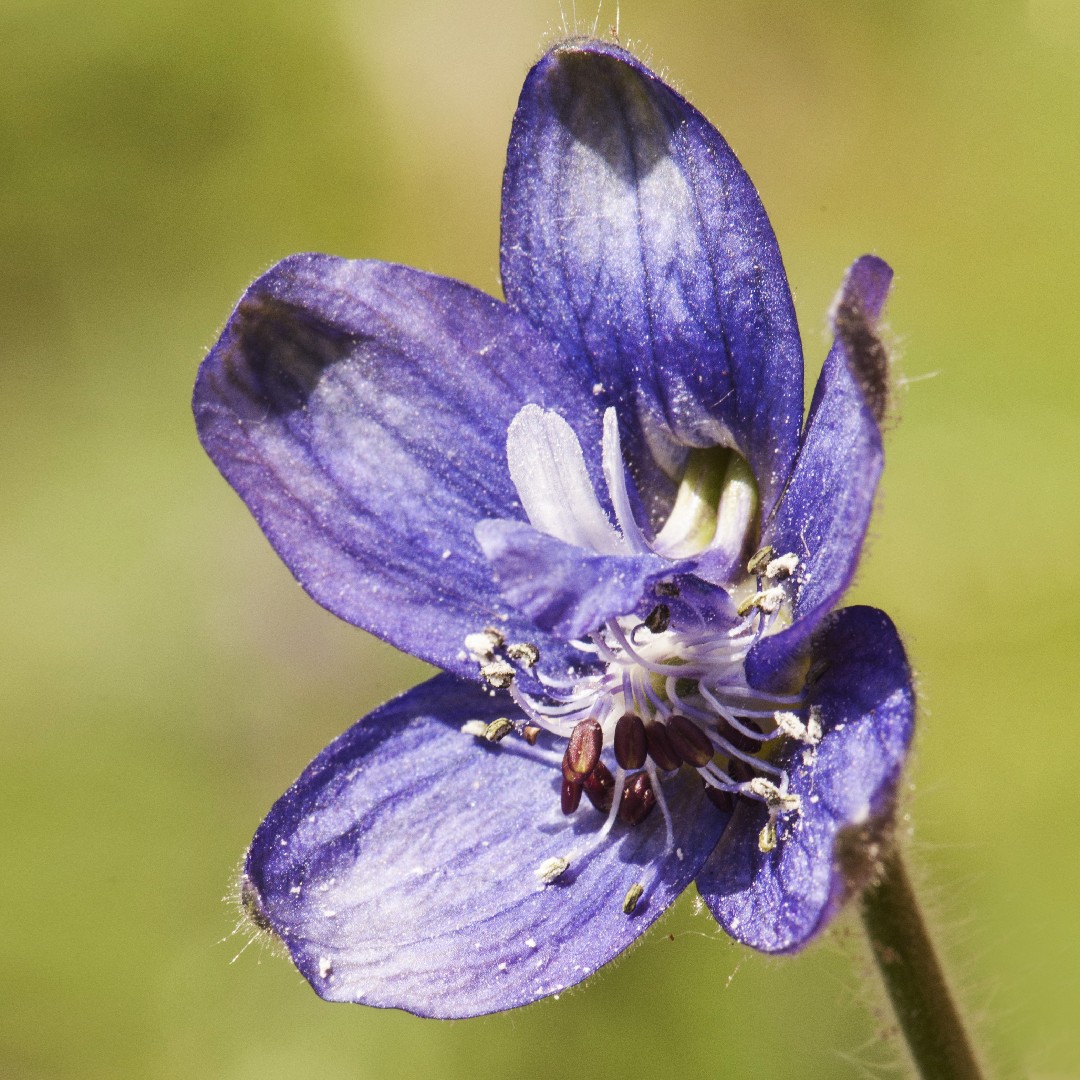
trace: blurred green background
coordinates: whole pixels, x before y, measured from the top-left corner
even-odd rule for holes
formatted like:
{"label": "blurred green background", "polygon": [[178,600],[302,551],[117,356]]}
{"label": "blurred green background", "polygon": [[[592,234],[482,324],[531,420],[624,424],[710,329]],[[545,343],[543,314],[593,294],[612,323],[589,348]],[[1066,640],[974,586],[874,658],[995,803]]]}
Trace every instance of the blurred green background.
{"label": "blurred green background", "polygon": [[[504,147],[521,79],[543,44],[561,31],[559,0],[176,0],[4,0],[0,13],[0,415],[2,635],[0,823],[0,1076],[5,1078],[356,1077],[746,1075],[842,1078],[886,1075],[901,1057],[853,919],[797,959],[766,960],[730,943],[686,898],[658,931],[583,988],[513,1014],[450,1025],[318,1001],[287,963],[245,944],[223,895],[260,816],[322,745],[370,707],[420,678],[419,666],[336,621],[304,597],[198,447],[187,403],[197,365],[246,283],[284,254],[308,249],[412,263],[496,290],[499,193]],[[1080,1077],[1079,821],[1071,783],[1080,579],[1077,556],[1080,227],[1080,6],[1074,1],[622,2],[621,32],[722,128],[759,186],[786,255],[812,370],[825,355],[825,311],[850,259],[872,249],[897,268],[891,322],[905,378],[874,535],[855,595],[893,613],[921,675],[922,729],[910,776],[911,856],[948,963],[978,1036],[1002,1076]],[[599,12],[602,31],[616,19],[612,0]]]}

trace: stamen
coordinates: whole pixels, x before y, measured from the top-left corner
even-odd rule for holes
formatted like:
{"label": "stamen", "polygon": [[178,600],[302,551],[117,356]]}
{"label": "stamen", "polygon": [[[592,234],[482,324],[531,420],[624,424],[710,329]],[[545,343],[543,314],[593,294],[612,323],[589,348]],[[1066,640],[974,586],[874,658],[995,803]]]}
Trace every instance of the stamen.
{"label": "stamen", "polygon": [[656,605],[645,619],[643,624],[649,631],[655,635],[662,634],[667,630],[670,623],[670,609],[668,605],[661,603]]}
{"label": "stamen", "polygon": [[650,763],[646,765],[652,784],[652,789],[664,819],[666,836],[665,850],[670,851],[674,843],[674,832],[671,814],[662,790],[662,786],[653,764]]}
{"label": "stamen", "polygon": [[648,753],[646,729],[641,719],[633,713],[625,713],[617,723],[614,736],[614,752],[617,761],[622,768],[630,770],[641,768],[645,763]]}
{"label": "stamen", "polygon": [[624,897],[622,904],[622,911],[627,915],[633,914],[644,892],[644,885],[637,883],[630,887]]}
{"label": "stamen", "polygon": [[488,742],[494,744],[499,742],[509,734],[513,729],[513,724],[507,717],[500,717],[489,723],[486,727],[483,736]]}
{"label": "stamen", "polygon": [[615,785],[615,780],[610,770],[600,761],[583,781],[583,787],[586,795],[594,807],[599,811],[606,814],[611,810]]}
{"label": "stamen", "polygon": [[789,576],[794,574],[798,567],[799,559],[795,553],[788,553],[769,561],[765,569],[765,577],[769,579],[775,579]]}
{"label": "stamen", "polygon": [[688,718],[679,714],[674,714],[667,720],[667,736],[672,749],[688,764],[696,768],[701,768],[710,762],[714,754],[714,747],[708,736]]}
{"label": "stamen", "polygon": [[494,689],[507,689],[511,684],[515,676],[515,670],[510,664],[502,660],[495,660],[483,665],[480,672],[482,678]]}
{"label": "stamen", "polygon": [[750,793],[764,800],[769,808],[785,812],[797,811],[801,809],[801,799],[797,794],[785,792],[763,777],[755,777],[748,782],[747,787]]}
{"label": "stamen", "polygon": [[732,714],[730,718],[726,717],[717,725],[717,732],[730,743],[740,750],[751,755],[757,754],[764,743],[776,737],[774,733],[768,735],[762,734],[749,724],[739,724],[736,728],[737,718]]}
{"label": "stamen", "polygon": [[654,721],[645,725],[647,746],[649,756],[662,771],[671,771],[679,768],[684,761],[675,751],[671,743],[666,729],[660,722]]}
{"label": "stamen", "polygon": [[611,803],[607,810],[607,816],[602,827],[596,836],[596,842],[601,841],[611,830],[618,816],[626,780],[626,772],[620,766],[612,779],[611,796]]}
{"label": "stamen", "polygon": [[554,883],[569,869],[570,863],[567,858],[556,856],[544,860],[536,870],[537,877],[546,885]]}
{"label": "stamen", "polygon": [[771,814],[766,824],[759,833],[758,842],[759,851],[766,854],[771,852],[776,848],[778,841],[778,837],[775,818]]}
{"label": "stamen", "polygon": [[594,718],[579,721],[571,734],[563,760],[563,773],[565,781],[580,782],[591,773],[598,763],[603,745],[603,732],[600,724]]}
{"label": "stamen", "polygon": [[[756,690],[750,687],[731,684],[721,684],[713,686],[714,692],[728,696],[732,696],[778,706],[791,705],[798,706],[802,704],[802,697],[798,695],[784,695],[768,693]],[[738,709],[740,713],[746,713],[750,710],[739,704]],[[703,684],[700,689],[705,692],[706,688]]]}
{"label": "stamen", "polygon": [[785,590],[779,586],[775,586],[768,589],[756,592],[743,600],[737,607],[737,615],[744,616],[755,608],[767,614],[776,614],[787,597]]}
{"label": "stamen", "polygon": [[507,657],[529,669],[537,664],[540,658],[539,648],[535,644],[521,642],[508,645],[506,649]]}
{"label": "stamen", "polygon": [[494,654],[504,643],[504,636],[496,627],[485,627],[483,631],[466,635],[464,642],[465,647],[469,654],[478,660],[490,660]]}
{"label": "stamen", "polygon": [[[624,649],[628,657],[632,662],[650,672],[667,676],[678,667],[685,676],[685,666],[681,664],[670,663],[664,664],[653,663],[642,656],[631,644],[620,626],[612,619],[606,624],[606,628]],[[626,662],[612,651],[611,657],[614,662]]]}
{"label": "stamen", "polygon": [[820,742],[821,735],[820,722],[813,718],[815,731],[811,732],[809,724],[804,724],[796,713],[784,711],[777,711],[774,715],[778,730],[792,738],[812,746]]}
{"label": "stamen", "polygon": [[619,817],[621,821],[631,825],[641,824],[649,815],[657,803],[649,773],[642,771],[633,774],[624,787],[619,808]]}
{"label": "stamen", "polygon": [[583,789],[582,781],[564,779],[561,791],[561,807],[563,815],[572,815],[579,806]]}
{"label": "stamen", "polygon": [[756,576],[761,572],[773,558],[775,554],[774,548],[770,545],[765,545],[758,550],[750,559],[747,564],[747,571],[749,575]]}
{"label": "stamen", "polygon": [[[714,760],[706,767],[699,770],[699,774],[707,785],[735,794],[741,794],[741,783],[736,781],[729,773],[719,767]],[[732,767],[736,765],[742,770],[746,770],[741,774],[745,778],[753,777],[753,772],[745,763],[737,762],[729,762],[728,768],[733,775],[737,771]]]}
{"label": "stamen", "polygon": [[651,682],[639,676],[639,685],[643,696],[654,712],[663,717],[669,716],[672,710],[668,704],[660,698],[652,686]]}
{"label": "stamen", "polygon": [[721,754],[728,756],[730,762],[741,761],[752,769],[767,772],[779,778],[786,777],[784,771],[771,763],[740,750],[736,745],[718,733],[710,733],[710,737]]}

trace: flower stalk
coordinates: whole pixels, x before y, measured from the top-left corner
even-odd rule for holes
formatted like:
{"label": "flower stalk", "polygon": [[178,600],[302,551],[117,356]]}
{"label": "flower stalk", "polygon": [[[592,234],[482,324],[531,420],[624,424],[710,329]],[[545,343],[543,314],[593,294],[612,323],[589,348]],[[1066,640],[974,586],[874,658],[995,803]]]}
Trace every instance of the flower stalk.
{"label": "flower stalk", "polygon": [[874,956],[920,1080],[981,1080],[983,1075],[938,960],[899,851],[893,845],[882,859],[880,877],[865,889],[861,897],[861,913]]}

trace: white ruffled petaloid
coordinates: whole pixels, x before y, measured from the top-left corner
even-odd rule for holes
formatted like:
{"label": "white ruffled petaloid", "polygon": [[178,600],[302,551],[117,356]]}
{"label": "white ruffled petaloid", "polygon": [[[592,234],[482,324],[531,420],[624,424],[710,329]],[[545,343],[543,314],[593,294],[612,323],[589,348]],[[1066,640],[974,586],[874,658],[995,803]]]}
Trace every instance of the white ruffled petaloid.
{"label": "white ruffled petaloid", "polygon": [[615,409],[609,408],[604,415],[603,466],[609,493],[618,521],[618,530],[610,521],[598,499],[589,478],[581,446],[572,428],[559,414],[531,404],[522,408],[511,422],[507,435],[507,456],[510,474],[528,519],[538,531],[574,545],[605,555],[639,554],[650,550],[631,512],[626,483]]}

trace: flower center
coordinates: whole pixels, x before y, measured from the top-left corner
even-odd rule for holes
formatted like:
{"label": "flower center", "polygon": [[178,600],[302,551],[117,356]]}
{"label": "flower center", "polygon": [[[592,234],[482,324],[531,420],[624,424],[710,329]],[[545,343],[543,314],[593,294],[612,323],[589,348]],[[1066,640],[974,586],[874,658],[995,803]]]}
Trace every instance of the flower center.
{"label": "flower center", "polygon": [[684,768],[696,770],[714,804],[730,813],[738,796],[755,799],[769,806],[771,827],[761,844],[775,846],[775,819],[781,812],[798,810],[798,797],[788,794],[788,773],[771,760],[779,740],[796,737],[812,746],[820,736],[793,711],[802,704],[798,696],[766,694],[747,685],[743,663],[752,644],[776,616],[756,608],[731,630],[672,628],[667,604],[659,603],[644,621],[631,617],[614,618],[575,647],[602,662],[590,675],[559,680],[538,672],[544,693],[529,693],[513,682],[509,693],[532,724],[566,741],[562,764],[562,810],[574,814],[584,794],[595,808],[608,815],[607,829],[617,820],[637,826],[658,806],[668,819],[662,784]]}
{"label": "flower center", "polygon": [[[756,530],[756,486],[743,458],[725,449],[691,450],[673,508],[661,531],[649,542],[631,514],[614,412],[605,415],[603,459],[605,476],[619,528],[612,526],[588,479],[580,444],[564,420],[529,405],[514,420],[507,440],[511,474],[533,527],[602,554],[630,554],[648,549],[672,561],[672,575],[653,585],[655,603],[644,617],[633,613],[611,617],[586,637],[570,642],[583,661],[561,676],[544,669],[534,645],[507,643],[494,627],[469,636],[465,644],[491,686],[508,691],[526,719],[516,724],[506,719],[465,729],[496,743],[514,730],[533,747],[542,731],[561,753],[561,804],[564,815],[575,814],[584,796],[605,818],[595,837],[599,841],[617,822],[637,827],[660,808],[670,849],[674,834],[663,786],[685,770],[696,770],[712,803],[730,814],[739,798],[761,802],[769,811],[758,841],[762,852],[777,846],[777,820],[801,808],[776,751],[784,740],[799,740],[811,755],[822,733],[816,715],[801,719],[799,696],[767,694],[748,685],[744,662],[754,642],[787,622],[788,596],[784,582],[798,569],[798,558],[764,549],[745,562],[746,541]],[[726,588],[697,578],[697,562],[679,564],[677,560],[720,551]],[[570,865],[563,857],[547,860],[537,873],[549,883]],[[730,595],[742,597],[735,613]],[[515,678],[525,668],[530,678]]]}

